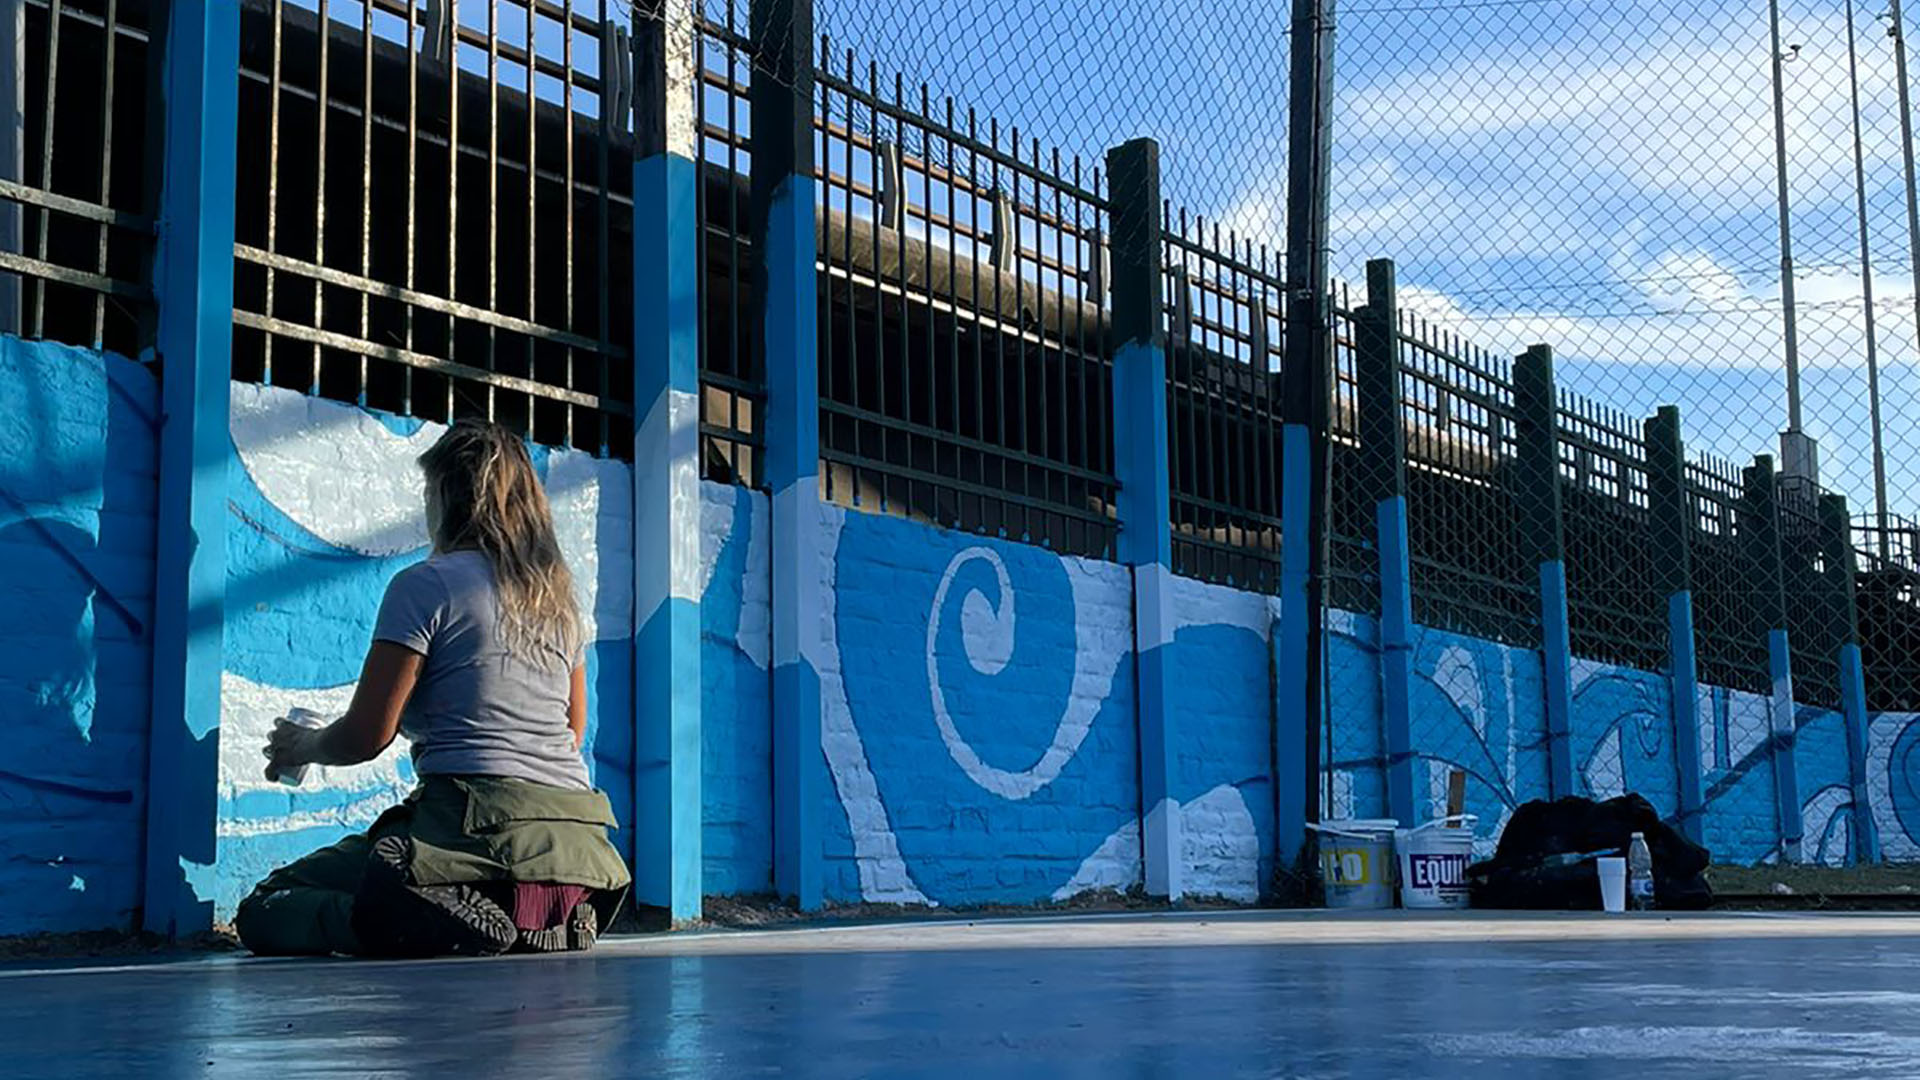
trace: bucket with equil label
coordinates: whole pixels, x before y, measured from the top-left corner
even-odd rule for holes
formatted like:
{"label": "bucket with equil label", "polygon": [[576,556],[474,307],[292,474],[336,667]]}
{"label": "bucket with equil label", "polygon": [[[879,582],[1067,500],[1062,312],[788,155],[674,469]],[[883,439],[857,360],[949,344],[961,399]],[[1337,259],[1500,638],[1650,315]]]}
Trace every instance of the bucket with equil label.
{"label": "bucket with equil label", "polygon": [[1398,830],[1394,837],[1399,861],[1401,904],[1407,909],[1463,909],[1468,907],[1467,867],[1473,854],[1475,816],[1462,814],[1439,819],[1409,830]]}
{"label": "bucket with equil label", "polygon": [[1337,909],[1380,909],[1393,907],[1392,876],[1393,837],[1397,823],[1390,819],[1338,819],[1310,826],[1319,832],[1325,906]]}

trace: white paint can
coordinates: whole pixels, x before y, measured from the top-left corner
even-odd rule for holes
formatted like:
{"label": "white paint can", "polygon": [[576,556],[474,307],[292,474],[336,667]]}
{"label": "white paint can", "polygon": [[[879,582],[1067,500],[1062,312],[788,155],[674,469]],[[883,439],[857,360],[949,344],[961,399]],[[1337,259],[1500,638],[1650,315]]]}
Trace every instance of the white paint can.
{"label": "white paint can", "polygon": [[1473,854],[1475,815],[1458,815],[1436,820],[1412,829],[1397,830],[1395,836],[1399,867],[1401,904],[1408,909],[1466,909],[1469,905],[1466,871]]}
{"label": "white paint can", "polygon": [[1383,909],[1393,907],[1392,868],[1394,838],[1397,822],[1391,819],[1339,819],[1311,825],[1320,835],[1320,852],[1325,906],[1332,909]]}
{"label": "white paint can", "polygon": [[[288,711],[287,715],[276,720],[276,725],[293,726],[311,730],[316,730],[327,726],[328,722],[323,716],[311,710],[300,707],[292,707]],[[293,769],[277,773],[273,779],[287,786],[300,786],[309,768],[306,764]]]}

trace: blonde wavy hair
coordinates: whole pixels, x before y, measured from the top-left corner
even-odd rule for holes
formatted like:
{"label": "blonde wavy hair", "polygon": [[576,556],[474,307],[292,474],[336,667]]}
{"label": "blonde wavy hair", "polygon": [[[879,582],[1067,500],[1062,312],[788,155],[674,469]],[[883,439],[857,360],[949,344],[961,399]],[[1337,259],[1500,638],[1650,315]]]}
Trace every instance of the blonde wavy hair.
{"label": "blonde wavy hair", "polygon": [[488,556],[499,596],[499,629],[509,653],[542,669],[570,668],[580,659],[583,631],[570,573],[558,544],[549,504],[522,439],[498,424],[461,419],[420,458],[429,504],[439,512],[429,522],[435,552],[474,550]]}

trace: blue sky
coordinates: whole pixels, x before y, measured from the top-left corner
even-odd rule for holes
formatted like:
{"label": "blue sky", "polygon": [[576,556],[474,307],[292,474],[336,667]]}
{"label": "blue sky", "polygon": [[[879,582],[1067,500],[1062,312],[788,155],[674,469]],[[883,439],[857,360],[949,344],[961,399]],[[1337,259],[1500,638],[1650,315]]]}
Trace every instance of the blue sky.
{"label": "blue sky", "polygon": [[[1331,235],[1335,274],[1357,284],[1367,258],[1390,257],[1399,263],[1402,307],[1495,353],[1512,354],[1537,341],[1555,346],[1563,385],[1638,417],[1665,403],[1681,406],[1690,448],[1740,463],[1772,449],[1785,416],[1768,29],[1764,0],[1354,0],[1338,15]],[[1249,239],[1277,244],[1284,233],[1288,11],[1278,0],[926,0],[913,4],[820,0],[815,21],[839,64],[849,46],[888,83],[895,72],[931,91],[1095,166],[1106,148],[1141,134],[1161,141],[1166,198]],[[1824,480],[1863,513],[1872,507],[1863,316],[1855,216],[1844,0],[1783,0],[1783,40],[1802,49],[1784,69],[1806,426],[1821,441]],[[1920,381],[1899,152],[1892,51],[1874,5],[1855,12],[1891,509],[1920,517]],[[559,53],[558,27],[543,20],[536,32],[543,53]],[[575,34],[575,65],[595,68],[595,42]],[[502,40],[524,41],[524,23],[503,7]],[[461,22],[484,29],[486,6],[461,4]],[[357,4],[335,2],[335,18],[358,20]],[[466,49],[462,66],[484,71],[484,54]],[[723,0],[703,0],[712,18],[725,19]],[[503,86],[523,86],[519,72],[503,67]]]}
{"label": "blue sky", "polygon": [[[1338,17],[1331,237],[1336,274],[1357,282],[1368,257],[1397,259],[1405,307],[1500,354],[1540,341],[1555,345],[1564,384],[1638,417],[1665,403],[1681,405],[1691,447],[1739,462],[1772,449],[1785,418],[1768,21],[1763,1],[1355,0]],[[1096,158],[1104,147],[1143,133],[1162,141],[1166,197],[1253,237],[1277,240],[1284,234],[1287,6],[1258,0],[1151,2],[929,0],[912,6],[821,0],[818,28],[878,60],[1063,148]],[[1854,200],[1845,3],[1784,2],[1783,40],[1803,48],[1784,68],[1806,425],[1821,441],[1824,480],[1862,512],[1871,506],[1863,324]],[[1866,164],[1892,510],[1920,512],[1920,434],[1912,430],[1919,388],[1890,43],[1872,8],[1857,12]]]}

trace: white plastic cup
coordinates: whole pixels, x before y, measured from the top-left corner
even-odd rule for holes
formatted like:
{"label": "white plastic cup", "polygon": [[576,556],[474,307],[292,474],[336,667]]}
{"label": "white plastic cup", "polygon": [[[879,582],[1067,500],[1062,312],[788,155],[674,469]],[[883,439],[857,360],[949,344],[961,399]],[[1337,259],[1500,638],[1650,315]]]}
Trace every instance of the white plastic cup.
{"label": "white plastic cup", "polygon": [[[292,726],[312,730],[323,728],[329,723],[323,716],[311,710],[299,707],[289,708],[287,715],[276,720],[276,726]],[[273,777],[277,782],[289,786],[300,786],[309,768],[305,764],[293,769],[279,772]]]}
{"label": "white plastic cup", "polygon": [[1599,857],[1596,862],[1603,909],[1609,913],[1622,913],[1626,910],[1627,860],[1622,857]]}

